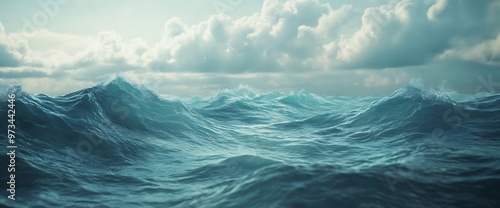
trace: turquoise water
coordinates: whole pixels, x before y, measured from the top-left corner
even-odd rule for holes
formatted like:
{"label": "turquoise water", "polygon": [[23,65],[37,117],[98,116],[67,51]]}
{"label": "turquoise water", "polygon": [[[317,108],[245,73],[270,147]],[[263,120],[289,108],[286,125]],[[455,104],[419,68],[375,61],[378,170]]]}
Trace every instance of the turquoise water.
{"label": "turquoise water", "polygon": [[[500,95],[483,95],[455,101],[449,94],[426,90],[412,83],[388,96],[354,97],[327,97],[303,91],[288,93],[273,92],[259,93],[246,86],[223,91],[212,96],[181,99],[158,95],[149,90],[118,78],[111,82],[58,97],[31,94],[20,91],[20,87],[10,87],[7,91],[17,91],[16,110],[16,137],[18,144],[16,163],[16,202],[9,200],[7,190],[0,199],[0,205],[11,207],[269,207],[500,207]],[[8,179],[7,172],[8,156],[3,153],[1,159],[3,185]],[[3,91],[0,111],[3,118],[7,113],[6,92]],[[2,124],[0,131],[2,145],[7,146],[7,126]]]}

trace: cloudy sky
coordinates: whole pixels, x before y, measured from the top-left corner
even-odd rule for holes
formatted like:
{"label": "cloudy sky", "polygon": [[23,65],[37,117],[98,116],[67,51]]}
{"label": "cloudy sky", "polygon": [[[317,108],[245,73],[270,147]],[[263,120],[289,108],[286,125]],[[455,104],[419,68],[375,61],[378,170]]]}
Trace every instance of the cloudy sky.
{"label": "cloudy sky", "polygon": [[95,0],[22,0],[16,1],[0,0],[0,78],[3,83],[19,82],[27,92],[60,95],[112,79],[118,75],[147,86],[161,93],[179,96],[206,95],[223,88],[232,88],[242,84],[264,91],[304,90],[327,95],[354,95],[387,94],[405,85],[413,78],[420,78],[429,88],[444,82],[448,88],[463,93],[474,93],[480,83],[500,80],[500,1],[490,0],[385,0],[296,0],[292,1],[264,0],[150,0],[146,1],[118,0],[99,1]]}

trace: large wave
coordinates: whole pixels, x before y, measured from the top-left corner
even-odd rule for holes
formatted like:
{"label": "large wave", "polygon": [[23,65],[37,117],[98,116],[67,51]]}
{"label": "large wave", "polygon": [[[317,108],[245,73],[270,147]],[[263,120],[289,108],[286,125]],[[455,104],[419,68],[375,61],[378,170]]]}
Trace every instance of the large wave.
{"label": "large wave", "polygon": [[[387,207],[498,206],[500,178],[500,95],[486,95],[461,101],[455,100],[445,92],[426,90],[417,84],[412,83],[388,96],[354,97],[323,96],[303,91],[288,93],[274,92],[260,93],[246,86],[221,91],[213,96],[180,99],[159,95],[143,87],[118,78],[110,82],[57,97],[26,93],[18,86],[3,86],[1,98],[6,98],[7,92],[16,91],[16,138],[19,146],[16,171],[17,201],[13,203],[5,197],[0,200],[3,206],[101,206],[236,207],[327,207],[380,206]],[[0,101],[0,115],[7,115],[7,98]],[[0,132],[3,141],[7,141],[6,126],[2,125]],[[2,167],[7,167],[8,158],[5,154],[0,157]],[[9,178],[2,173],[2,182]]]}

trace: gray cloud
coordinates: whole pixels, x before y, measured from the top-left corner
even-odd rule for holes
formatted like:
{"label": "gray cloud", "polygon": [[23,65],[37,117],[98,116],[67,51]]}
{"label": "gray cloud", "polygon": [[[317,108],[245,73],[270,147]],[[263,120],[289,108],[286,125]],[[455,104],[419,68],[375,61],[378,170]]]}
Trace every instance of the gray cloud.
{"label": "gray cloud", "polygon": [[16,67],[20,65],[19,61],[9,52],[7,47],[3,45],[0,45],[0,67]]}

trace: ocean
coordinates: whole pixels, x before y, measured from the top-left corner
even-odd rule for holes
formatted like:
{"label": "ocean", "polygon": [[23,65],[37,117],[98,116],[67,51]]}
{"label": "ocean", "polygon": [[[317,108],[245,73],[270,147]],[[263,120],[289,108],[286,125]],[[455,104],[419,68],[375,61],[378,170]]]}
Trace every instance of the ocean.
{"label": "ocean", "polygon": [[[21,86],[2,85],[0,107],[1,122],[0,131],[2,152],[0,174],[3,186],[0,207],[239,207],[489,207],[500,207],[500,94],[463,95],[444,90],[431,90],[413,82],[387,96],[324,96],[304,91],[263,93],[246,86],[221,91],[211,96],[184,98],[162,95],[119,77],[109,82],[61,96],[52,97],[24,92]],[[10,199],[8,166],[10,161],[7,130],[8,95],[15,91],[15,140],[17,145],[15,163],[15,201]]]}

